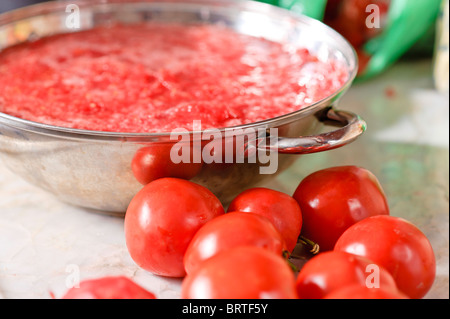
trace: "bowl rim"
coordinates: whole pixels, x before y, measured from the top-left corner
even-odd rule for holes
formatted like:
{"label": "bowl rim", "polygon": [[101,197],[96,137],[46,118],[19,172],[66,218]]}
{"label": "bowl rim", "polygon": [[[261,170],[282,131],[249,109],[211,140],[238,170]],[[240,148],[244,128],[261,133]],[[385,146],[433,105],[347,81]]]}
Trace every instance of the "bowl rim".
{"label": "bowl rim", "polygon": [[[239,125],[194,131],[177,132],[177,136],[199,134],[212,130],[222,132],[229,130],[243,130],[263,127],[267,128],[280,126],[311,115],[324,108],[332,105],[353,83],[358,73],[358,57],[356,51],[349,41],[336,31],[324,23],[311,17],[269,4],[250,0],[173,0],[161,2],[157,0],[131,1],[123,2],[119,0],[110,0],[106,3],[102,0],[82,0],[75,3],[80,6],[99,6],[154,3],[165,5],[180,3],[188,3],[200,5],[207,3],[225,3],[229,6],[235,6],[252,11],[280,14],[300,22],[305,23],[314,28],[321,28],[335,38],[335,42],[347,46],[352,56],[345,56],[354,66],[352,70],[349,66],[348,78],[344,84],[332,94],[299,110],[264,120]],[[127,141],[144,142],[161,138],[168,138],[173,132],[155,132],[151,133],[139,132],[122,132],[85,130],[53,125],[27,120],[0,112],[0,125],[5,125],[29,132],[56,137],[83,140]],[[74,2],[70,0],[62,1],[48,1],[23,7],[0,14],[0,26],[34,16],[43,11],[51,10]]]}

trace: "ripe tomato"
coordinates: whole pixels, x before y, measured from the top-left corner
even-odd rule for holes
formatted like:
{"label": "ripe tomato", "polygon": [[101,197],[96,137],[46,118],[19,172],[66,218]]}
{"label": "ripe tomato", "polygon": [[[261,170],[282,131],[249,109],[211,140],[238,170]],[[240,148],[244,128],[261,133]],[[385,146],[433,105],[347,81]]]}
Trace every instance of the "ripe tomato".
{"label": "ripe tomato", "polygon": [[297,291],[300,299],[319,299],[323,298],[328,294],[345,286],[354,285],[364,286],[371,285],[388,290],[398,291],[394,280],[388,271],[376,265],[371,261],[363,257],[341,252],[328,251],[320,254],[314,257],[304,264],[299,273],[296,282]]}
{"label": "ripe tomato", "polygon": [[424,234],[415,226],[411,223],[401,218],[389,216],[373,216],[357,223],[348,229],[339,239],[336,244],[335,251],[342,251],[366,257],[389,271],[395,280],[399,290],[411,298],[422,298],[430,290],[435,278],[436,265],[434,253],[430,243]]}
{"label": "ripe tomato", "polygon": [[216,255],[205,261],[194,271],[185,277],[182,284],[182,298],[187,299],[295,299],[297,296],[295,288],[295,280],[294,273],[283,258],[265,249],[259,247],[249,246],[239,246]]}
{"label": "ripe tomato", "polygon": [[[329,1],[327,4],[327,9],[325,13],[324,22],[329,25],[345,37],[356,49],[360,49],[367,41],[377,36],[382,32],[390,5],[388,0],[340,0],[338,1]],[[375,28],[368,25],[367,22],[375,22],[369,16],[372,12],[367,12],[367,8],[370,8],[369,5],[376,5],[379,13],[376,18],[380,20],[380,26]]]}
{"label": "ripe tomato", "polygon": [[201,226],[210,220],[224,213],[224,209],[219,200],[206,188],[189,181],[173,178],[162,178],[147,184],[132,200],[126,212],[124,225],[126,244],[130,255],[137,265],[146,270],[158,275],[173,277],[183,277],[185,273],[183,262],[183,257],[191,239]]}
{"label": "ripe tomato", "polygon": [[62,299],[156,299],[154,294],[146,290],[128,278],[123,276],[110,276],[106,277],[81,281],[79,287],[74,287],[68,290]]}
{"label": "ripe tomato", "polygon": [[410,299],[401,292],[388,289],[378,288],[368,288],[364,286],[358,285],[351,285],[334,291],[324,297],[324,299]]}
{"label": "ripe tomato", "polygon": [[290,196],[281,192],[265,188],[254,188],[245,191],[238,195],[231,203],[228,209],[228,212],[234,211],[249,212],[255,213],[264,216],[270,220],[283,237],[286,243],[287,250],[291,252],[295,247],[302,228],[302,213],[299,204]]}
{"label": "ripe tomato", "polygon": [[257,246],[268,250],[282,257],[285,246],[284,240],[281,235],[267,218],[253,213],[232,212],[218,217],[208,222],[195,234],[186,251],[184,258],[185,269],[188,274],[200,266],[201,263],[219,253],[238,246]]}
{"label": "ripe tomato", "polygon": [[196,176],[202,170],[202,163],[180,163],[176,164],[171,160],[170,153],[173,144],[157,144],[150,146],[141,148],[136,152],[131,164],[132,171],[135,177],[141,184],[145,185],[154,180],[165,177],[174,177],[189,180]]}
{"label": "ripe tomato", "polygon": [[349,227],[357,222],[370,216],[379,215],[389,215],[389,208],[385,195],[376,177],[366,169],[353,166],[344,166],[320,170],[308,176],[300,183],[293,196],[299,204],[303,215],[302,237],[303,236],[319,244],[321,252],[332,250],[339,236]]}

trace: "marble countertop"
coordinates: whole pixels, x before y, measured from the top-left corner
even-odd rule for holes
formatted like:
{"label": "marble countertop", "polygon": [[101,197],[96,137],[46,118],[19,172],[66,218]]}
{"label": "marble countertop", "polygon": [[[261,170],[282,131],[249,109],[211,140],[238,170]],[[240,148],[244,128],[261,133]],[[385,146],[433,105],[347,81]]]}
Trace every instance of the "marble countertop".
{"label": "marble countertop", "polygon": [[[435,91],[433,87],[431,61],[421,61],[398,64],[379,77],[370,81],[355,84],[342,99],[339,108],[356,112],[365,118],[368,123],[368,132],[352,144],[341,149],[301,157],[290,169],[266,186],[290,193],[294,191],[300,180],[313,171],[326,167],[351,164],[366,167],[378,177],[388,197],[392,215],[406,218],[415,224],[427,235],[433,246],[437,260],[437,274],[435,284],[425,298],[449,298],[449,96]],[[76,277],[83,279],[112,275],[123,275],[131,277],[139,284],[156,294],[159,299],[179,298],[181,280],[154,276],[136,266],[129,256],[125,245],[122,218],[97,214],[64,204],[36,187],[30,185],[0,166],[0,298],[15,299],[44,299],[61,297]]]}

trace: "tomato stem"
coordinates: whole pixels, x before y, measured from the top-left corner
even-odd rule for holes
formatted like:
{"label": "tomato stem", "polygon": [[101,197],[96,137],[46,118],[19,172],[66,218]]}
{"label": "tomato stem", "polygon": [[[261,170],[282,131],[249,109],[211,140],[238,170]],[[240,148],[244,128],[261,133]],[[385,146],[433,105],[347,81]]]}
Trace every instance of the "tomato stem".
{"label": "tomato stem", "polygon": [[298,239],[298,243],[301,243],[308,246],[310,249],[309,251],[314,255],[318,254],[320,250],[320,246],[316,243],[309,239],[304,237],[305,236],[299,236]]}

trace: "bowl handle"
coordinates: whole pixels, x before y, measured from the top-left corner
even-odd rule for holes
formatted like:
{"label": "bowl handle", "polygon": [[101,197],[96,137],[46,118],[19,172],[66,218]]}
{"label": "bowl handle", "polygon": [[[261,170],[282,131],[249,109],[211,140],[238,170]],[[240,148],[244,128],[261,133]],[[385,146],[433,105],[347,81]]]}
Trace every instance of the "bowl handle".
{"label": "bowl handle", "polygon": [[275,149],[278,153],[285,154],[304,154],[315,153],[335,149],[346,145],[352,142],[366,131],[367,126],[365,121],[359,116],[351,112],[335,110],[330,107],[318,114],[318,120],[328,125],[341,127],[338,129],[333,131],[312,136],[290,137],[278,137],[267,146],[267,148]]}

